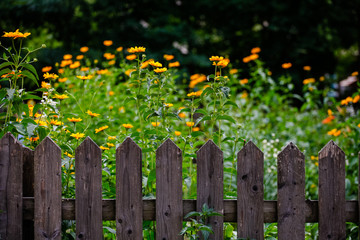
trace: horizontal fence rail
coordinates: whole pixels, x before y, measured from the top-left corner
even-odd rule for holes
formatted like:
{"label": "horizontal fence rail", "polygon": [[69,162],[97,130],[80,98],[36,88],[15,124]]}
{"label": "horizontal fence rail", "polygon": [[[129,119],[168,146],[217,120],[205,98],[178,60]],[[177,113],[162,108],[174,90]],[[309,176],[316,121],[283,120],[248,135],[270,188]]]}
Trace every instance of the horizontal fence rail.
{"label": "horizontal fence rail", "polygon": [[319,239],[346,239],[346,222],[359,222],[359,201],[345,201],[345,153],[331,140],[319,153],[319,200],[305,200],[305,156],[293,143],[289,143],[278,155],[278,201],[264,201],[264,153],[250,140],[237,154],[237,200],[223,200],[223,152],[210,140],[197,151],[197,200],[187,200],[182,198],[182,152],[169,138],[156,150],[156,199],[150,200],[142,199],[142,149],[129,137],[116,149],[116,199],[102,199],[102,174],[101,149],[88,137],[76,148],[75,161],[75,199],[61,199],[61,150],[48,136],[33,151],[23,147],[9,132],[0,141],[0,239],[61,239],[61,220],[76,220],[76,239],[102,239],[102,220],[116,220],[116,239],[143,239],[142,233],[143,221],[156,221],[156,239],[163,240],[184,239],[179,235],[185,215],[192,211],[199,211],[205,203],[223,216],[214,216],[209,218],[207,224],[211,225],[214,232],[209,239],[223,239],[223,222],[237,222],[237,238],[264,239],[263,223],[278,222],[278,239],[305,239],[305,223],[319,222]]}

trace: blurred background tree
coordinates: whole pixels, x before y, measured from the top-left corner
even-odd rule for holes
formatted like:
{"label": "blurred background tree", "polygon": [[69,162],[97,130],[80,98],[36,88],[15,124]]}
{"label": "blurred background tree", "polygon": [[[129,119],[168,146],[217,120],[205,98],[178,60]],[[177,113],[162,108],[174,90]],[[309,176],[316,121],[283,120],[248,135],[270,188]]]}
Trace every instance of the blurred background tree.
{"label": "blurred background tree", "polygon": [[32,32],[28,45],[36,47],[46,42],[47,49],[39,52],[39,66],[51,65],[60,60],[64,53],[78,52],[80,46],[89,46],[94,57],[100,57],[104,48],[102,41],[108,39],[113,40],[115,45],[127,47],[141,45],[148,48],[147,53],[159,60],[164,53],[173,54],[190,73],[201,72],[207,73],[209,64],[208,57],[212,55],[224,55],[229,57],[236,67],[246,67],[242,60],[253,47],[262,47],[261,57],[275,74],[281,69],[281,64],[285,62],[293,63],[292,73],[299,83],[304,79],[302,68],[306,65],[312,66],[313,77],[318,77],[326,73],[335,74],[337,79],[342,79],[358,69],[360,61],[359,55],[360,35],[360,0],[345,1],[339,0],[311,0],[291,1],[269,0],[237,0],[217,1],[199,0],[195,1],[183,0],[160,0],[156,1],[144,0],[15,0],[0,0],[0,28],[4,31],[13,31],[18,28],[22,31]]}

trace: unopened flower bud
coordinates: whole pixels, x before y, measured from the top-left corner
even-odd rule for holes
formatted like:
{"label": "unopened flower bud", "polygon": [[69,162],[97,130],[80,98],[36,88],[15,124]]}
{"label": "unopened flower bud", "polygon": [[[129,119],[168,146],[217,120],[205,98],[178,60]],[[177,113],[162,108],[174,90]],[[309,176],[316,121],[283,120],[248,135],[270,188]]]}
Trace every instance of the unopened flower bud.
{"label": "unopened flower bud", "polygon": [[44,44],[42,44],[41,48],[46,48],[46,45]]}

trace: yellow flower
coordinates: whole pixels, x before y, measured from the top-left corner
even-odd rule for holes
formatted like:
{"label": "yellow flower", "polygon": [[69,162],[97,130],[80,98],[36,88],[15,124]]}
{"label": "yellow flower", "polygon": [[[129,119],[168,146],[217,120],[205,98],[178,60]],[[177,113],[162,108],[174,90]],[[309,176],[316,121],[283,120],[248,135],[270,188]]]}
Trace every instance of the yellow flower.
{"label": "yellow flower", "polygon": [[108,136],[108,140],[115,140],[116,138],[116,136]]}
{"label": "yellow flower", "polygon": [[105,150],[109,150],[110,148],[102,146],[100,146],[100,149]]}
{"label": "yellow flower", "polygon": [[74,69],[80,67],[81,65],[79,61],[75,61],[74,63],[70,64],[69,68],[72,69]]}
{"label": "yellow flower", "polygon": [[90,49],[86,46],[80,48],[80,52],[84,53],[88,51]]}
{"label": "yellow flower", "polygon": [[113,61],[109,61],[108,64],[110,65],[114,65],[115,64],[115,60],[111,60]]}
{"label": "yellow flower", "polygon": [[163,57],[165,60],[170,61],[173,59],[174,59],[174,55],[172,55],[164,54]]}
{"label": "yellow flower", "polygon": [[42,68],[42,72],[48,72],[53,68],[50,66],[46,66]]}
{"label": "yellow flower", "polygon": [[232,69],[228,72],[231,74],[234,74],[238,72],[238,69]]}
{"label": "yellow flower", "polygon": [[357,126],[360,128],[360,122]]}
{"label": "yellow flower", "polygon": [[115,58],[115,54],[108,53],[104,53],[103,57],[104,55],[104,59],[105,58],[108,60],[114,59]]}
{"label": "yellow flower", "polygon": [[243,79],[239,81],[241,85],[242,83],[242,85],[248,83],[248,79],[244,78],[246,79]]}
{"label": "yellow flower", "polygon": [[200,130],[200,128],[199,127],[195,127],[191,129],[193,130],[191,131],[195,132]]}
{"label": "yellow flower", "polygon": [[248,97],[248,93],[245,91],[243,91],[241,95],[241,99],[242,98],[244,99]]}
{"label": "yellow flower", "polygon": [[86,76],[82,76],[78,75],[79,76],[75,76],[79,79],[84,80],[88,80],[92,78],[94,76],[90,75]]}
{"label": "yellow flower", "polygon": [[130,53],[136,53],[145,52],[146,48],[144,47],[140,47],[134,46],[136,47],[132,47],[126,50]]}
{"label": "yellow flower", "polygon": [[101,69],[97,71],[97,74],[101,75],[108,74],[109,73],[108,69]]}
{"label": "yellow flower", "polygon": [[84,72],[89,70],[91,68],[87,67],[83,67],[79,70],[81,71],[85,71]]}
{"label": "yellow flower", "polygon": [[63,57],[64,60],[68,60],[72,59],[72,55],[70,54],[65,54]]}
{"label": "yellow flower", "polygon": [[111,46],[113,43],[114,42],[110,40],[107,40],[103,41],[103,44],[106,46]]}
{"label": "yellow flower", "polygon": [[109,146],[107,147],[113,147],[116,146],[112,143],[105,143]]}
{"label": "yellow flower", "polygon": [[251,53],[254,54],[259,53],[261,51],[260,47],[256,47],[251,49]]}
{"label": "yellow flower", "polygon": [[216,62],[214,60],[213,65],[218,66],[222,68],[226,67],[229,63],[230,61],[227,59],[226,59]]}
{"label": "yellow flower", "polygon": [[59,95],[61,94],[54,94],[56,95],[52,98],[63,100],[70,97],[66,96],[68,95],[63,94]]}
{"label": "yellow flower", "polygon": [[162,73],[168,70],[166,69],[168,68],[163,67],[165,68],[157,68],[153,70],[157,73]]}
{"label": "yellow flower", "polygon": [[303,70],[308,71],[312,70],[311,69],[311,67],[309,66],[305,66],[304,65]]}
{"label": "yellow flower", "polygon": [[66,118],[71,122],[79,122],[83,120],[81,118],[77,118],[71,117],[73,118]]}
{"label": "yellow flower", "polygon": [[360,99],[360,95],[358,95],[353,98],[353,103],[357,103]]}
{"label": "yellow flower", "polygon": [[43,75],[44,79],[54,79],[54,80],[58,78],[59,76],[53,73],[50,74],[47,72]]}
{"label": "yellow flower", "polygon": [[62,83],[67,81],[69,79],[67,78],[59,78],[58,81]]}
{"label": "yellow flower", "polygon": [[314,156],[311,156],[311,160],[318,160],[318,157]]}
{"label": "yellow flower", "polygon": [[171,103],[164,103],[164,106],[167,107],[172,107],[174,105]]}
{"label": "yellow flower", "polygon": [[322,75],[319,79],[320,81],[324,81],[325,79],[324,75],[323,77]]}
{"label": "yellow flower", "polygon": [[85,134],[83,133],[73,133],[69,136],[76,138],[78,140],[81,138],[85,137]]}
{"label": "yellow flower", "polygon": [[102,131],[110,127],[107,126],[103,126],[97,129],[95,129],[95,133],[101,132]]}
{"label": "yellow flower", "polygon": [[89,110],[86,112],[86,113],[92,117],[96,117],[100,116],[100,114],[94,113]]}
{"label": "yellow flower", "polygon": [[314,83],[315,82],[315,78],[307,78],[309,79],[304,79],[303,82],[304,85],[311,83]]}
{"label": "yellow flower", "polygon": [[63,124],[61,121],[56,120],[52,120],[51,119],[50,124],[53,125],[59,126]]}
{"label": "yellow flower", "polygon": [[125,71],[125,73],[127,76],[131,76],[129,75],[134,71],[136,71],[136,69],[129,69]]}
{"label": "yellow flower", "polygon": [[159,126],[160,124],[160,122],[151,122],[152,126],[155,127]]}
{"label": "yellow flower", "polygon": [[190,127],[194,126],[194,122],[186,122],[186,124],[189,128]]}
{"label": "yellow flower", "polygon": [[182,112],[177,115],[181,118],[185,118],[186,116],[187,115],[183,112]]}
{"label": "yellow flower", "polygon": [[84,57],[84,55],[79,55],[77,56],[76,57],[77,60],[82,60]]}
{"label": "yellow flower", "polygon": [[336,128],[334,129],[333,129],[327,133],[327,134],[331,136],[331,135],[335,136],[339,136],[341,134],[341,130],[337,130]]}
{"label": "yellow flower", "polygon": [[115,50],[118,52],[121,52],[123,49],[123,47],[119,47]]}
{"label": "yellow flower", "polygon": [[72,64],[72,60],[62,60],[60,66],[63,67],[67,66],[71,64]]}
{"label": "yellow flower", "polygon": [[64,151],[64,155],[69,156],[67,157],[73,158],[73,155],[69,154],[71,153],[65,152]]}
{"label": "yellow flower", "polygon": [[122,124],[123,127],[127,129],[133,128],[133,125],[131,124]]}
{"label": "yellow flower", "polygon": [[120,113],[125,113],[125,109],[122,105],[122,107],[118,107],[120,108],[118,109]]}
{"label": "yellow flower", "polygon": [[41,88],[43,88],[47,89],[51,88],[51,87],[50,83],[48,83],[44,81],[42,81],[41,84]]}
{"label": "yellow flower", "polygon": [[177,62],[172,62],[168,64],[168,67],[171,68],[175,67],[179,67],[180,65],[179,61],[175,61]]}
{"label": "yellow flower", "polygon": [[341,100],[341,105],[347,105],[352,102],[353,102],[353,99],[351,97],[347,97],[346,99]]}
{"label": "yellow flower", "polygon": [[290,63],[283,63],[282,66],[282,68],[287,69],[292,67],[292,64]]}
{"label": "yellow flower", "polygon": [[32,33],[23,33],[19,32],[19,29],[18,29],[14,32],[4,32],[4,35],[1,37],[7,37],[15,39],[18,38],[25,38],[31,34]]}
{"label": "yellow flower", "polygon": [[35,142],[39,140],[39,136],[35,137],[26,138],[32,142]]}
{"label": "yellow flower", "polygon": [[131,54],[131,55],[126,56],[126,59],[131,61],[132,60],[136,59],[136,55],[135,54]]}
{"label": "yellow flower", "polygon": [[175,135],[178,136],[182,135],[181,134],[181,132],[179,131],[175,131]]}
{"label": "yellow flower", "polygon": [[358,76],[358,72],[356,71],[352,73],[351,76]]}
{"label": "yellow flower", "polygon": [[47,126],[47,123],[44,121],[37,119],[33,120],[40,126]]}
{"label": "yellow flower", "polygon": [[220,61],[224,59],[224,57],[220,56],[221,57],[217,56],[212,56],[212,57],[208,59],[211,61]]}
{"label": "yellow flower", "polygon": [[161,68],[162,66],[163,65],[159,62],[155,62],[154,60],[150,60],[152,61],[149,61],[149,64],[154,67]]}

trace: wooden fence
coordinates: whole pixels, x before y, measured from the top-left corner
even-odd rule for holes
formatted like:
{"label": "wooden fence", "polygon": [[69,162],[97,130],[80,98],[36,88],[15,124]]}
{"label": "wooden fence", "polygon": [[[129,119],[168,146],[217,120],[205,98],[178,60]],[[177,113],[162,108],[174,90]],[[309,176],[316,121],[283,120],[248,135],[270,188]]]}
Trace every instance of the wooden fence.
{"label": "wooden fence", "polygon": [[264,154],[250,141],[237,154],[237,200],[223,200],[223,152],[210,140],[197,151],[197,200],[182,200],[182,152],[169,138],[156,150],[156,200],[142,200],[142,150],[128,137],[116,150],[116,199],[102,199],[102,169],[101,150],[88,136],[75,151],[75,173],[76,199],[62,199],[61,170],[61,149],[48,137],[43,140],[34,151],[24,148],[9,132],[0,141],[0,239],[42,239],[61,239],[61,220],[76,220],[76,239],[102,239],[103,233],[102,220],[116,220],[116,239],[142,239],[143,220],[156,220],[156,239],[161,240],[183,239],[179,234],[186,214],[191,211],[200,210],[204,203],[218,212],[222,213],[225,217],[213,216],[209,221],[214,231],[211,239],[223,239],[223,222],[237,222],[238,238],[264,239],[264,222],[278,222],[278,238],[287,240],[305,239],[305,222],[319,222],[319,239],[346,239],[346,222],[359,222],[359,210],[358,201],[345,201],[345,153],[331,140],[319,153],[319,201],[305,200],[305,157],[293,143],[289,143],[278,156],[278,201],[263,201],[263,192]]}

